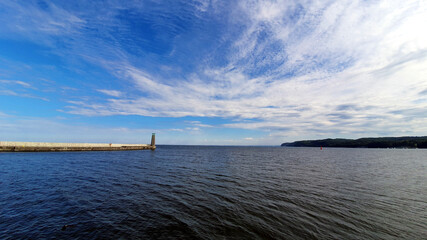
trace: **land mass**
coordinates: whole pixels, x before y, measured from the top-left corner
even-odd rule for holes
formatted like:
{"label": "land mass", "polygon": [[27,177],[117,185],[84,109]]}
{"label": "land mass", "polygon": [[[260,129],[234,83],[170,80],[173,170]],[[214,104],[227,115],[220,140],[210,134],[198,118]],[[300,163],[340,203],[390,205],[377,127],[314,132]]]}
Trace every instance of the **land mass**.
{"label": "land mass", "polygon": [[327,138],[329,139],[313,140],[308,140],[298,141],[287,143],[280,144],[283,147],[328,147],[351,148],[427,148],[427,136],[415,137],[406,136],[404,137],[388,137],[370,138],[348,139],[339,138],[335,139]]}

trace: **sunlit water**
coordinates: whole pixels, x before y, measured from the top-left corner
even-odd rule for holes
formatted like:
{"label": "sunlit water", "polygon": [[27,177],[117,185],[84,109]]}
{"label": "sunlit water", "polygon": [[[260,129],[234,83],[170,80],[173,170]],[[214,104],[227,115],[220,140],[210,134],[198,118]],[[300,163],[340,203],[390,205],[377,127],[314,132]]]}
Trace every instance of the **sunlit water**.
{"label": "sunlit water", "polygon": [[156,151],[37,153],[0,153],[0,239],[216,239],[427,239],[427,150],[379,149],[333,149],[262,147],[199,147],[159,146]]}

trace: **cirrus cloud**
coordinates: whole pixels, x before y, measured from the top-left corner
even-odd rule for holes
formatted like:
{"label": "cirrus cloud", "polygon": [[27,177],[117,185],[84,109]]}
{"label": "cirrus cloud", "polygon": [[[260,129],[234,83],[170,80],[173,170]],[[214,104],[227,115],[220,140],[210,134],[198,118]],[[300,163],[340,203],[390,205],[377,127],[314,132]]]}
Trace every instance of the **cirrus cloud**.
{"label": "cirrus cloud", "polygon": [[[422,30],[427,19],[427,11],[424,1],[364,1],[360,0],[326,1],[298,0],[292,1],[266,1],[250,0],[225,2],[213,1],[193,1],[179,4],[173,9],[159,3],[152,5],[147,1],[139,6],[109,2],[99,15],[92,8],[91,14],[48,3],[49,11],[37,10],[33,16],[29,16],[29,8],[7,1],[8,8],[17,8],[22,16],[28,16],[28,21],[11,20],[24,29],[38,22],[41,16],[49,16],[47,22],[34,30],[44,39],[66,39],[67,49],[56,49],[101,67],[117,80],[106,89],[94,81],[95,90],[107,96],[90,98],[86,101],[68,101],[62,112],[87,116],[137,115],[143,116],[179,118],[187,117],[222,118],[229,121],[215,126],[221,128],[255,129],[267,132],[270,138],[300,138],[321,136],[402,135],[427,135],[425,108],[427,104],[424,92],[427,86],[427,32]],[[193,123],[200,130],[213,124]],[[63,12],[67,18],[57,18]]]}

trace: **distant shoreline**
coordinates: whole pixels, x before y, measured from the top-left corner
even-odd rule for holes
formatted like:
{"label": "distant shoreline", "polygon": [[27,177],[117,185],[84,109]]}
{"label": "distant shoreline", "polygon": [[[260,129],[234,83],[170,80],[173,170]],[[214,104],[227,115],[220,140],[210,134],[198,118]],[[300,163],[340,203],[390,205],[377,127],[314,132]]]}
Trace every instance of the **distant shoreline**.
{"label": "distant shoreline", "polygon": [[384,137],[370,138],[348,139],[338,138],[334,139],[328,138],[329,139],[313,140],[305,140],[286,143],[281,144],[282,147],[325,147],[348,148],[427,148],[427,136],[416,137],[408,136],[403,137]]}

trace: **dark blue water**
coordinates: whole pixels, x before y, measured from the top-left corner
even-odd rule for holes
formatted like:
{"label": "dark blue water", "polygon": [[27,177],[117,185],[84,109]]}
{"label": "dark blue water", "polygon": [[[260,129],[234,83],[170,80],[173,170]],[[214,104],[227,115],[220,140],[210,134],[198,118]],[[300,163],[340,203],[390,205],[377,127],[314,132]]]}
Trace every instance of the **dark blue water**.
{"label": "dark blue water", "polygon": [[371,149],[336,149],[259,147],[189,147],[159,146],[157,151],[40,153],[0,153],[0,239],[235,239],[427,239],[427,150]]}

